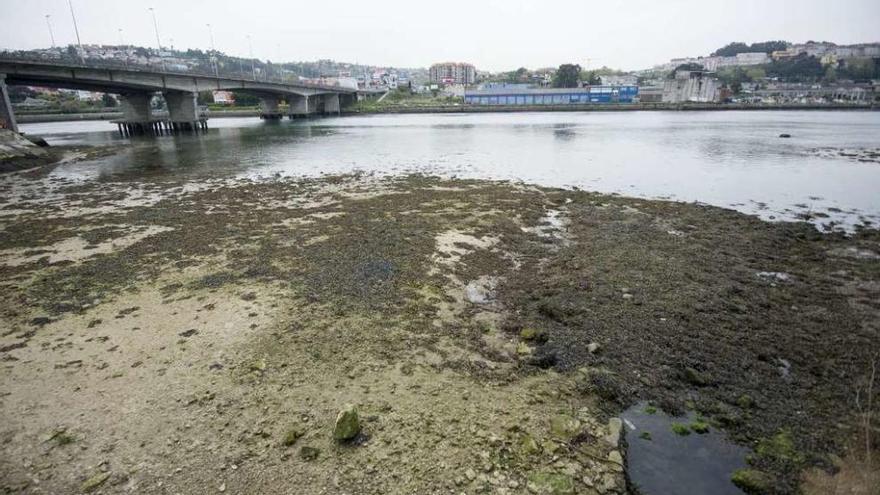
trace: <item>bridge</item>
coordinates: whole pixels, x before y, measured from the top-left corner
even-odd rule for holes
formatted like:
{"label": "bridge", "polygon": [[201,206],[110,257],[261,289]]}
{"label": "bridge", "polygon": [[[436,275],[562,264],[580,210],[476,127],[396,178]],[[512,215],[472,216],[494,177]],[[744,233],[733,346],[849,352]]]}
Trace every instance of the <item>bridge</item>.
{"label": "bridge", "polygon": [[[287,113],[291,118],[320,114],[338,114],[342,108],[357,100],[357,90],[340,86],[325,85],[219,76],[182,72],[159,71],[144,67],[106,67],[0,58],[0,125],[17,131],[16,119],[8,96],[7,85],[20,85],[50,87],[111,93],[119,96],[123,118],[120,122],[120,130],[127,133],[157,132],[162,129],[177,130],[191,130],[205,126],[206,116],[200,113],[196,98],[200,91],[234,90],[245,91],[259,98],[262,118],[274,119],[283,117],[279,104],[282,100],[288,103]],[[152,114],[151,101],[156,93],[163,94],[168,110],[168,117],[160,120]]]}

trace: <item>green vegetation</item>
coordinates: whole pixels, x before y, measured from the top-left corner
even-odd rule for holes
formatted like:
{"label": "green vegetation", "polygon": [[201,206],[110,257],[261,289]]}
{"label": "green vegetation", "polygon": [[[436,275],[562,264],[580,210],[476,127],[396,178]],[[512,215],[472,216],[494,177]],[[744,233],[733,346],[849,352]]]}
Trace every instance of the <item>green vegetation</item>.
{"label": "green vegetation", "polygon": [[693,421],[689,426],[692,431],[698,434],[705,434],[709,432],[709,426],[706,422],[701,419],[696,419],[698,420]]}
{"label": "green vegetation", "polygon": [[403,87],[393,91],[380,101],[379,98],[371,98],[363,100],[357,102],[349,108],[350,111],[367,113],[407,108],[425,108],[461,105],[464,100],[460,97],[437,95],[430,93],[421,93],[423,94],[412,93],[408,87]]}
{"label": "green vegetation", "polygon": [[652,405],[649,405],[645,407],[644,412],[647,414],[656,414],[657,410],[657,408],[656,407]]}
{"label": "green vegetation", "polygon": [[650,432],[646,431],[644,431],[639,434],[639,438],[644,440],[651,441],[652,439]]}
{"label": "green vegetation", "polygon": [[553,88],[577,88],[582,69],[580,65],[574,64],[561,64],[555,74],[553,80]]}
{"label": "green vegetation", "polygon": [[732,474],[731,479],[733,483],[747,494],[752,495],[766,494],[772,486],[772,480],[768,474],[762,471],[751,469],[739,469]]}
{"label": "green vegetation", "polygon": [[772,437],[760,440],[755,451],[758,457],[781,463],[787,463],[800,464],[804,462],[805,458],[795,447],[793,438],[790,430],[783,430]]}
{"label": "green vegetation", "polygon": [[733,42],[713,52],[711,56],[734,56],[740,53],[759,52],[763,52],[769,54],[775,51],[781,51],[787,49],[790,43],[781,39],[776,41],[769,41],[754,43],[750,45],[740,42]]}
{"label": "green vegetation", "polygon": [[680,423],[674,422],[670,425],[673,432],[681,436],[685,436],[690,435],[691,432],[687,425],[685,425]]}

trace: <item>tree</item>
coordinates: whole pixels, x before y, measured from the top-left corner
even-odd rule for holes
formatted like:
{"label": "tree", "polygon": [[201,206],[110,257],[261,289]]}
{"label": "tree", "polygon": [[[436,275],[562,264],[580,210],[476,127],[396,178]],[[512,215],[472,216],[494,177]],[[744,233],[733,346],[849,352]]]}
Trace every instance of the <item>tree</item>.
{"label": "tree", "polygon": [[198,93],[197,103],[201,105],[206,105],[214,102],[213,91],[202,91]]}
{"label": "tree", "polygon": [[600,71],[582,71],[579,77],[581,81],[589,85],[597,85],[601,84]]}
{"label": "tree", "polygon": [[259,98],[249,93],[234,90],[232,92],[234,96],[234,106],[254,106],[259,105]]}
{"label": "tree", "polygon": [[817,57],[802,54],[794,57],[775,60],[767,66],[767,75],[771,77],[777,77],[783,80],[793,82],[813,82],[818,80],[825,75],[825,69]]}
{"label": "tree", "polygon": [[104,93],[102,96],[102,103],[105,108],[112,108],[118,106],[118,102],[114,96],[108,93]]}
{"label": "tree", "polygon": [[576,64],[561,64],[555,74],[553,80],[553,87],[560,88],[573,88],[577,87],[581,71],[581,67]]}
{"label": "tree", "polygon": [[734,56],[740,53],[757,52],[763,52],[769,54],[773,52],[787,49],[789,45],[788,41],[778,40],[773,41],[767,41],[754,43],[750,45],[740,42],[733,42],[713,52],[711,56],[718,56],[727,57]]}

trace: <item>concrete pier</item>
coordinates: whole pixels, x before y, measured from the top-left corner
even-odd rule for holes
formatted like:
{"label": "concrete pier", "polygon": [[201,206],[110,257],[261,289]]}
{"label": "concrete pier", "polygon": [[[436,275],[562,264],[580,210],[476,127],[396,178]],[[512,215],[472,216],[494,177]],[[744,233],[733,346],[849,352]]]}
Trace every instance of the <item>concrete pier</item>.
{"label": "concrete pier", "polygon": [[289,105],[288,114],[291,119],[306,117],[317,112],[317,97],[302,96],[296,95],[291,95],[287,97]]}
{"label": "concrete pier", "polygon": [[14,132],[18,132],[17,122],[8,96],[8,92],[5,80],[7,75],[0,73],[0,128],[10,129]]}
{"label": "concrete pier", "polygon": [[279,109],[279,98],[274,95],[266,95],[260,97],[260,106],[261,110],[260,117],[261,119],[274,120],[282,118],[282,115]]}
{"label": "concrete pier", "polygon": [[339,115],[341,111],[339,94],[324,94],[323,97],[323,113],[331,115]]}
{"label": "concrete pier", "polygon": [[191,131],[199,128],[200,117],[197,99],[198,95],[194,92],[170,91],[166,91],[164,96],[168,109],[169,116],[168,123],[172,131]]}

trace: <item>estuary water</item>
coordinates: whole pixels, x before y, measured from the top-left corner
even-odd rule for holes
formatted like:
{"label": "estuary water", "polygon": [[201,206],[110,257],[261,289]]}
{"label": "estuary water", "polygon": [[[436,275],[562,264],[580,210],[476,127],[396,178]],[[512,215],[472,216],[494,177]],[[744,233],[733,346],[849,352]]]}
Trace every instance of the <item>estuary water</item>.
{"label": "estuary water", "polygon": [[51,144],[132,144],[117,155],[58,167],[51,173],[71,178],[136,181],[168,174],[193,178],[304,176],[358,172],[381,174],[423,173],[456,177],[520,181],[547,186],[570,187],[629,196],[705,203],[755,214],[767,220],[808,219],[824,230],[880,225],[880,111],[717,111],[713,112],[608,112],[376,115],[322,118],[300,121],[267,122],[254,118],[216,118],[209,121],[210,130],[205,134],[123,139],[109,122],[71,122],[22,125],[23,132],[44,136]]}

